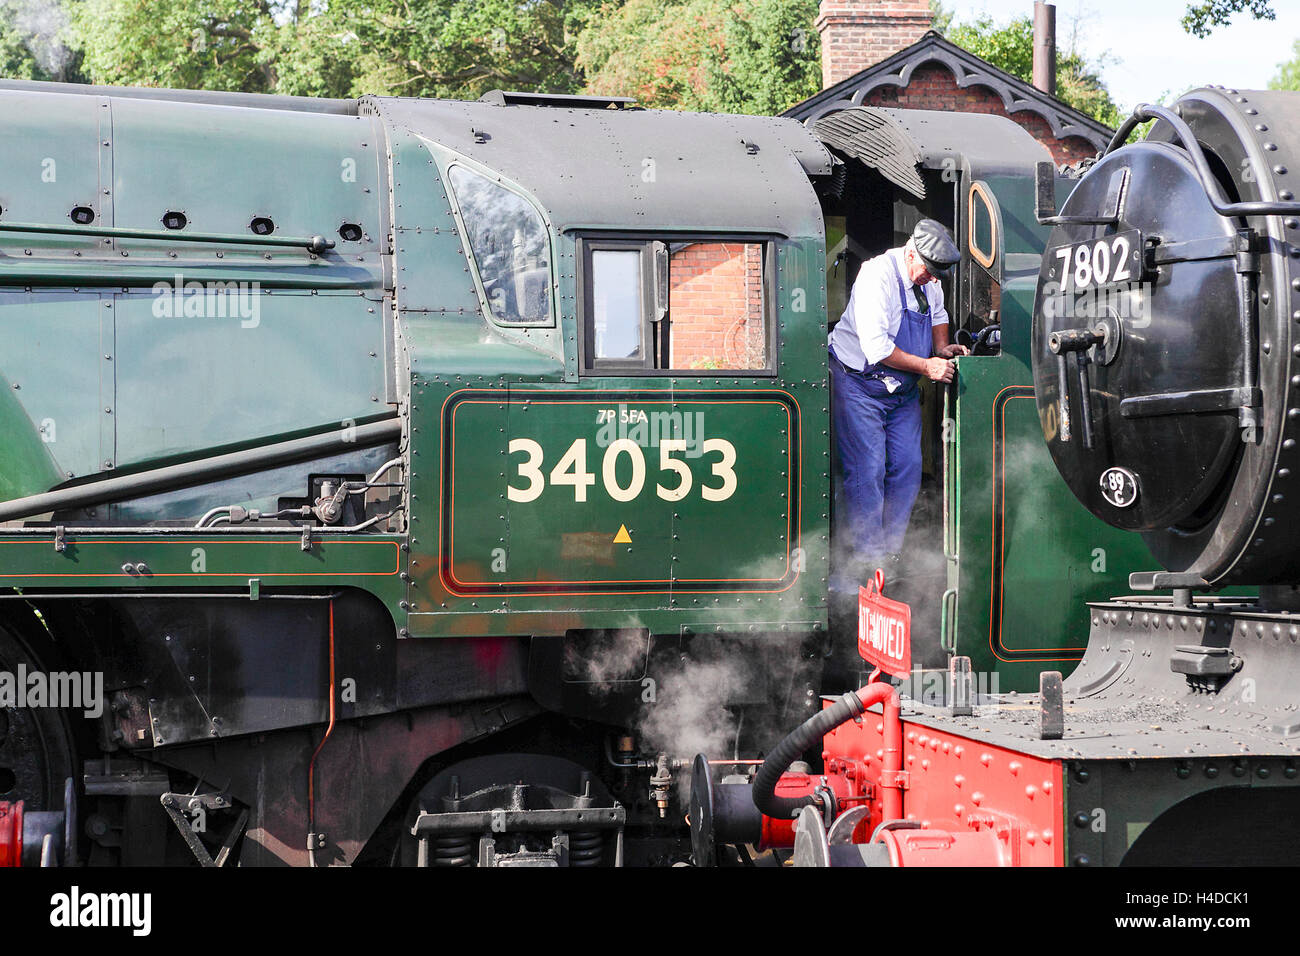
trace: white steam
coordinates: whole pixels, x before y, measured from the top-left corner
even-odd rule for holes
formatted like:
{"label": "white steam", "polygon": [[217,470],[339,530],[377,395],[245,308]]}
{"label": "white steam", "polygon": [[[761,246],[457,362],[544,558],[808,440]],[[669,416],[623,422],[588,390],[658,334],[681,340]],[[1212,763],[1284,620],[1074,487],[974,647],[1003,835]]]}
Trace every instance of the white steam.
{"label": "white steam", "polygon": [[10,25],[23,36],[23,43],[43,70],[56,77],[61,77],[72,55],[62,39],[68,22],[66,11],[58,0],[0,0],[0,24]]}
{"label": "white steam", "polygon": [[654,706],[646,708],[645,717],[639,728],[644,748],[652,752],[662,751],[688,759],[699,753],[716,756],[729,754],[738,732],[737,715],[727,704],[743,689],[746,675],[743,661],[732,658],[709,661],[686,660],[663,674]]}

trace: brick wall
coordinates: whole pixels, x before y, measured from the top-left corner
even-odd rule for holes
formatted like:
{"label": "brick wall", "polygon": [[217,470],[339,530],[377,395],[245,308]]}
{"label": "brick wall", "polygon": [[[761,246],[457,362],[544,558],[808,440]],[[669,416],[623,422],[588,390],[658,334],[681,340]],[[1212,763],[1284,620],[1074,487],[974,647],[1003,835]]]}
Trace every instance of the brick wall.
{"label": "brick wall", "polygon": [[864,105],[903,108],[986,113],[1007,116],[1020,125],[1050,150],[1057,165],[1072,164],[1096,154],[1096,147],[1081,137],[1055,138],[1046,120],[1038,114],[1027,110],[1009,114],[998,95],[987,87],[975,86],[960,88],[949,69],[938,62],[917,67],[907,88],[891,86],[877,88],[865,98]]}
{"label": "brick wall", "polygon": [[703,242],[689,245],[673,253],[670,262],[670,278],[671,364],[673,368],[759,369],[766,365],[766,340],[763,317],[762,248],[758,243],[724,242]]}
{"label": "brick wall", "polygon": [[822,0],[815,24],[821,36],[823,88],[827,88],[896,53],[920,39],[932,24],[928,0]]}

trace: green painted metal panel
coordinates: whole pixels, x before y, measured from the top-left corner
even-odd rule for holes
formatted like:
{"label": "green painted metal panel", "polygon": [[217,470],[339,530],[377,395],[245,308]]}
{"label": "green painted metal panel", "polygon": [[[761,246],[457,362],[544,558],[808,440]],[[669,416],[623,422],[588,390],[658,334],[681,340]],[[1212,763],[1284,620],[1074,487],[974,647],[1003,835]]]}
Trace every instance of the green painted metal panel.
{"label": "green painted metal panel", "polygon": [[0,433],[6,436],[4,451],[4,468],[0,470],[0,496],[6,500],[42,492],[57,484],[62,476],[47,444],[40,436],[37,423],[33,422],[27,410],[20,402],[6,381],[0,380]]}
{"label": "green painted metal panel", "polygon": [[[406,619],[399,605],[406,591],[401,576],[405,540],[399,535],[371,535],[363,539],[326,534],[314,538],[309,550],[303,550],[298,535],[243,537],[199,534],[161,538],[68,533],[63,551],[57,551],[49,538],[0,536],[0,585],[19,588],[44,587],[111,594],[114,590],[228,589],[251,594],[250,579],[257,578],[260,588],[361,588],[375,595],[385,604],[399,629]],[[145,565],[145,573],[127,573],[122,565]]]}
{"label": "green painted metal panel", "polygon": [[[72,224],[69,215],[74,206],[89,206],[102,221],[111,177],[111,149],[102,146],[101,129],[111,126],[104,98],[41,93],[0,96],[0,127],[5,131],[0,140],[0,216],[7,222]],[[100,239],[0,233],[0,249],[21,259],[28,255],[86,253],[104,244]]]}
{"label": "green painted metal panel", "polygon": [[[776,389],[577,391],[514,388],[506,395],[471,390],[453,395],[444,413],[445,441],[451,457],[445,468],[444,503],[447,588],[465,593],[618,593],[720,590],[740,592],[782,590],[793,580],[789,551],[798,535],[797,518],[788,505],[799,491],[790,463],[793,451],[797,470],[798,417],[790,397]],[[664,440],[684,442],[685,450],[670,454]],[[719,526],[734,530],[719,537]]]}
{"label": "green painted metal panel", "polygon": [[[136,228],[159,228],[162,215],[169,210],[184,211],[191,231],[250,235],[249,223],[256,215],[273,219],[276,234],[295,236],[325,235],[339,241],[337,230],[343,222],[357,223],[367,230],[368,240],[338,245],[350,254],[377,255],[380,229],[377,129],[372,118],[158,102],[117,98],[112,103],[112,122],[115,225]],[[160,243],[118,240],[118,247],[133,252],[157,251]],[[260,258],[264,251],[227,250],[227,256]],[[305,258],[303,250],[277,251],[278,255]]]}
{"label": "green painted metal panel", "polygon": [[[738,626],[809,630],[826,627],[825,583],[828,560],[828,435],[821,241],[778,242],[775,292],[781,344],[777,377],[743,378],[678,374],[642,378],[586,377],[568,385],[560,357],[498,335],[481,316],[404,312],[401,319],[412,365],[420,370],[412,386],[412,524],[409,628],[412,635],[563,633],[565,629],[641,625],[660,633]],[[628,410],[624,435],[635,442],[633,412],[663,410],[636,395],[649,392],[686,402],[707,394],[702,434],[736,439],[738,491],[725,502],[707,502],[693,495],[672,504],[659,498],[653,486],[675,487],[675,477],[659,471],[658,446],[645,446],[646,484],[634,501],[616,502],[604,491],[599,409]],[[587,468],[596,477],[585,503],[576,503],[571,486],[550,486],[536,502],[510,502],[503,482],[525,487],[512,468],[525,454],[506,455],[510,437],[530,438],[542,445],[546,478],[577,437],[588,439]],[[515,581],[583,576],[602,583],[601,589],[569,583],[550,593],[499,584],[470,591],[438,573],[452,535],[432,503],[441,501],[446,516],[452,475],[459,490],[456,527],[455,561],[449,565],[465,581]],[[560,318],[566,353],[576,324],[571,267],[561,260],[559,286]],[[480,400],[458,424],[457,458],[450,461],[447,407],[455,407],[457,394]],[[712,456],[686,459],[696,493],[702,481],[713,485]],[[631,462],[624,454],[616,467],[618,481],[625,487]],[[504,572],[492,572],[493,549],[505,549]],[[562,406],[541,406],[540,400],[573,397]],[[633,542],[613,542],[622,524]],[[658,582],[633,586],[609,583],[616,579]],[[768,578],[738,588],[734,578]]]}
{"label": "green painted metal panel", "polygon": [[[137,467],[267,442],[385,413],[385,340],[390,337],[398,397],[409,396],[409,534],[319,539],[305,551],[297,534],[144,536],[69,533],[62,552],[48,536],[0,536],[0,582],[71,589],[246,587],[253,576],[267,586],[356,586],[375,593],[411,634],[530,634],[640,622],[661,634],[701,629],[809,630],[824,626],[828,541],[824,246],[817,203],[789,138],[809,138],[797,126],[771,131],[757,155],[720,141],[700,145],[772,170],[771,186],[798,215],[777,217],[776,272],[770,291],[782,344],[769,377],[665,374],[641,379],[578,377],[574,236],[551,229],[556,326],[524,331],[488,322],[444,177],[447,165],[471,153],[490,165],[494,153],[461,142],[463,130],[440,145],[398,125],[378,119],[137,100],[15,94],[2,99],[7,130],[29,129],[60,149],[57,187],[22,211],[24,221],[64,222],[73,204],[92,204],[98,225],[156,229],[165,210],[183,211],[191,231],[247,235],[254,214],[275,219],[277,235],[334,234],[344,220],[363,224],[368,238],[326,254],[185,242],[184,231],[166,239],[52,239],[37,244],[1,237],[0,284],[36,287],[10,322],[0,304],[0,348],[6,335],[31,368],[60,369],[30,391],[0,354],[0,374],[19,380],[0,400],[0,423],[13,424],[1,473],[17,497],[55,485],[61,470]],[[660,499],[654,484],[671,482],[654,443],[633,446],[646,455],[646,486],[632,501],[592,498],[593,511],[514,502],[501,512],[502,440],[532,436],[556,461],[554,442],[596,432],[596,410],[639,401],[652,412],[645,390],[696,404],[704,416],[700,437],[725,437],[736,446],[737,491],[724,501]],[[654,590],[632,593],[453,593],[442,586],[442,481],[455,470],[444,454],[443,402],[468,388],[504,402],[499,415],[470,421],[459,483],[473,494],[465,520],[475,549],[505,537],[517,585],[557,574],[561,564],[590,578],[609,569],[585,535],[606,534],[636,579],[655,580]],[[170,314],[160,302],[177,284],[247,282],[257,309]],[[47,406],[76,420],[68,433],[77,464],[69,469],[42,444],[36,427]],[[0,143],[0,190],[15,190],[42,148]],[[511,398],[581,392],[546,421]],[[681,457],[696,489],[716,485],[713,455]],[[63,339],[56,364],[31,350],[24,327]],[[556,185],[540,171],[512,185],[528,195]],[[732,120],[670,116],[663,123],[707,123],[735,133]],[[379,258],[391,199],[393,261]],[[630,452],[620,457],[613,481],[626,483]],[[23,113],[48,100],[51,108],[23,126]],[[479,557],[449,563],[469,579]],[[195,505],[178,492],[168,519]],[[0,191],[4,219],[21,211]],[[634,233],[639,222],[597,218]],[[612,538],[625,524],[633,550]],[[558,113],[532,117],[549,129]],[[588,467],[604,478],[593,448]],[[736,212],[749,224],[758,205]],[[143,562],[144,575],[122,571]]]}
{"label": "green painted metal panel", "polygon": [[[86,586],[246,586],[249,577],[257,577],[267,586],[287,583],[323,585],[321,579],[337,577],[359,585],[365,577],[398,577],[401,569],[400,541],[392,538],[316,538],[309,550],[303,550],[298,536],[258,536],[240,539],[200,533],[156,539],[142,536],[69,535],[64,552],[56,551],[47,540],[3,541],[0,545],[10,559],[0,568],[0,581],[20,587],[26,579]],[[134,564],[145,563],[148,573],[129,574],[111,564],[125,553]]]}
{"label": "green painted metal panel", "polygon": [[115,297],[117,353],[117,407],[115,411],[118,467],[196,453],[222,446],[276,440],[290,434],[364,419],[384,410],[382,310],[355,295],[254,294],[233,296],[252,306],[234,315],[178,316],[157,313],[167,297],[141,293]]}
{"label": "green painted metal panel", "polygon": [[[112,398],[112,364],[103,357],[112,353],[112,315],[97,295],[78,295],[68,292],[39,295],[28,292],[0,292],[0,371],[5,389],[4,405],[13,409],[13,418],[3,430],[5,441],[3,479],[9,486],[4,499],[42,492],[66,478],[97,473],[104,456],[112,454],[111,443],[106,450],[101,443],[104,397]],[[41,448],[44,461],[34,471],[13,462],[17,448]]]}
{"label": "green painted metal panel", "polygon": [[444,312],[477,325],[480,303],[470,270],[470,264],[430,144],[405,130],[395,129],[389,133],[393,157],[392,164],[393,200],[395,223],[395,279],[398,308],[404,312]]}

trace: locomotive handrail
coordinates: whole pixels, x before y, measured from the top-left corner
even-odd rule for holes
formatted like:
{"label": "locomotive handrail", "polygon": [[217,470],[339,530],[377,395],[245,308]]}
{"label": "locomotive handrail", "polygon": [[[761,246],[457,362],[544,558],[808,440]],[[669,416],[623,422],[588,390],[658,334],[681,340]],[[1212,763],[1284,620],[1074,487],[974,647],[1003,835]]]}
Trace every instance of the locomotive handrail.
{"label": "locomotive handrail", "polygon": [[0,232],[104,237],[177,242],[182,244],[190,242],[304,248],[313,253],[320,254],[335,247],[335,242],[318,235],[310,237],[270,236],[251,236],[209,233],[188,233],[178,230],[162,230],[88,226],[84,227],[0,221]]}
{"label": "locomotive handrail", "polygon": [[75,486],[0,502],[0,521],[17,520],[56,511],[94,506],[135,496],[157,493],[251,472],[263,468],[308,460],[336,451],[371,447],[401,439],[403,423],[393,415],[379,421],[357,426],[343,432],[333,431],[197,460],[98,480]]}
{"label": "locomotive handrail", "polygon": [[1157,105],[1139,104],[1128,119],[1121,125],[1103,153],[1103,157],[1121,147],[1138,124],[1155,119],[1169,123],[1178,139],[1193,161],[1199,179],[1216,213],[1226,218],[1257,215],[1287,215],[1300,214],[1300,201],[1254,201],[1229,203],[1214,177],[1204,154],[1193,132],[1184,120],[1172,110]]}

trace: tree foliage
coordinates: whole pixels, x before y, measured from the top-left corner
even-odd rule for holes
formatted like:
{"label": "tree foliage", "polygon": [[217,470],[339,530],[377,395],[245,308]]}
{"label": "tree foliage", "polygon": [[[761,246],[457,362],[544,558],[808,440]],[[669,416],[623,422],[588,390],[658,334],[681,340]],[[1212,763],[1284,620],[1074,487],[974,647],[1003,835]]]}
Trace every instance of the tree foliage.
{"label": "tree foliage", "polygon": [[[820,87],[819,41],[813,25],[818,0],[341,0],[0,0],[0,4],[23,3],[65,4],[70,14],[69,39],[85,52],[84,72],[91,81],[102,84],[215,89],[322,96],[355,96],[367,93],[473,99],[492,88],[633,95],[651,106],[775,114]],[[30,51],[32,37],[10,32],[0,18],[0,67],[10,76],[44,77]]]}
{"label": "tree foliage", "polygon": [[1235,13],[1247,12],[1256,19],[1276,20],[1276,15],[1272,8],[1272,0],[1204,0],[1189,5],[1181,23],[1185,31],[1200,38],[1205,38],[1217,27],[1227,25]]}
{"label": "tree foliage", "polygon": [[[584,80],[575,65],[577,36],[598,8],[598,0],[330,0],[324,12],[310,24],[311,38],[306,42],[351,65],[350,95],[365,93],[474,98],[493,88],[576,93]],[[298,69],[295,86],[311,73]]]}
{"label": "tree foliage", "polygon": [[86,70],[94,82],[348,97],[365,93],[473,98],[494,87],[559,92],[580,90],[584,79],[575,66],[576,38],[598,5],[598,0],[328,0],[314,4],[308,0],[76,0],[72,7],[72,35],[87,50]]}
{"label": "tree foliage", "polygon": [[587,90],[597,94],[627,93],[646,106],[748,113],[776,113],[820,90],[819,39],[813,26],[818,4],[814,0],[644,0],[629,0],[621,6],[605,3],[600,16],[578,39],[578,65],[587,75]]}
{"label": "tree foliage", "polygon": [[264,0],[80,0],[70,6],[71,35],[85,51],[84,69],[93,82],[122,85],[263,92],[275,89],[275,72],[272,53],[278,31],[274,18],[277,11]]}
{"label": "tree foliage", "polygon": [[[1030,17],[1018,17],[1003,25],[997,25],[989,15],[983,15],[970,22],[959,23],[947,29],[946,38],[1005,71],[1027,82],[1032,82],[1033,48],[1033,23]],[[1100,76],[1102,64],[1090,62],[1076,50],[1057,49],[1057,97],[1072,107],[1110,126],[1117,126],[1125,116],[1114,101]]]}
{"label": "tree foliage", "polygon": [[25,34],[14,25],[12,18],[5,8],[0,8],[0,70],[5,77],[23,79],[50,79],[44,71],[27,45]]}
{"label": "tree foliage", "polygon": [[1292,59],[1278,65],[1278,72],[1269,82],[1269,89],[1300,91],[1300,39],[1293,41],[1292,52]]}
{"label": "tree foliage", "polygon": [[[83,74],[94,83],[217,89],[323,96],[357,96],[365,93],[474,99],[491,88],[632,95],[647,106],[773,114],[820,90],[819,40],[814,24],[819,0],[0,0],[0,68],[9,76],[51,78],[36,49],[55,35],[47,28],[34,31],[11,16],[18,4],[68,10],[67,46],[84,52]],[[1032,74],[1032,23],[1026,16],[999,27],[988,16],[956,25],[939,0],[930,0],[935,27],[957,43],[1026,81]],[[1058,95],[1069,104],[1112,125],[1120,116],[1095,66],[1074,51],[1058,54]],[[1205,6],[1266,5],[1266,0],[1206,0]]]}
{"label": "tree foliage", "polygon": [[931,29],[942,35],[946,33],[954,18],[954,12],[947,10],[940,0],[929,0],[929,4],[931,19]]}

